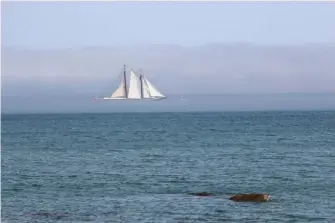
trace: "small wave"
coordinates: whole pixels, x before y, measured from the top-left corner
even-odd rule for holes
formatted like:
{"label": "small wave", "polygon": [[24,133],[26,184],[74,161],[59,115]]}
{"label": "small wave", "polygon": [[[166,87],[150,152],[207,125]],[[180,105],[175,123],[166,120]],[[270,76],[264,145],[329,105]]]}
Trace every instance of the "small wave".
{"label": "small wave", "polygon": [[33,184],[30,186],[34,187],[38,187],[39,188],[43,186],[40,184]]}
{"label": "small wave", "polygon": [[325,221],[328,219],[321,217],[315,217],[309,216],[298,214],[285,214],[284,216],[290,219],[300,220],[313,221]]}
{"label": "small wave", "polygon": [[78,176],[76,175],[69,175],[68,178],[76,178]]}
{"label": "small wave", "polygon": [[69,217],[69,213],[50,212],[46,211],[39,211],[31,213],[30,214],[30,215],[38,218],[49,218],[53,219],[58,220],[68,217]]}

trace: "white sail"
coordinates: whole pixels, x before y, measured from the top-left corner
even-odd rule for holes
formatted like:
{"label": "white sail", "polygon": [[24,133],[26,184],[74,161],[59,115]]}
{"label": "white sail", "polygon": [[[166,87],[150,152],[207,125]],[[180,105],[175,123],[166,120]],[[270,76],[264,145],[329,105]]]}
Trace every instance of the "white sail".
{"label": "white sail", "polygon": [[142,80],[141,78],[142,84],[143,98],[151,98],[149,86],[147,84],[144,76],[142,74]]}
{"label": "white sail", "polygon": [[125,83],[123,80],[120,85],[114,92],[111,96],[110,98],[126,98]]}
{"label": "white sail", "polygon": [[144,75],[142,76],[144,77],[142,77],[145,81],[149,91],[150,98],[165,98],[166,96],[164,95],[154,87]]}
{"label": "white sail", "polygon": [[133,99],[141,99],[141,85],[139,77],[132,71],[131,70],[130,80],[130,84],[128,92],[128,98]]}

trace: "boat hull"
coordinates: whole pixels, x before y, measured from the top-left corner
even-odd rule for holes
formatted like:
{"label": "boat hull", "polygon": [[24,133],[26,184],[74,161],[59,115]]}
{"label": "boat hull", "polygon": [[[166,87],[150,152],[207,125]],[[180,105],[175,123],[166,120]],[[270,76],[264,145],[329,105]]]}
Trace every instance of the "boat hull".
{"label": "boat hull", "polygon": [[101,98],[99,99],[106,100],[162,100],[167,98],[165,97],[160,97],[144,98],[118,98],[104,97],[105,98]]}
{"label": "boat hull", "polygon": [[100,99],[107,100],[126,100],[129,98],[113,98],[105,97]]}

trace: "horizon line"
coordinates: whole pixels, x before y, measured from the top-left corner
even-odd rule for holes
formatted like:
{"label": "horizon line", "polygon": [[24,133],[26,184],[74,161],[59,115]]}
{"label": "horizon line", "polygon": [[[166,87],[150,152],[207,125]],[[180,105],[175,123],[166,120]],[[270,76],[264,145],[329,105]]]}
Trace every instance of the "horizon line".
{"label": "horizon line", "polygon": [[93,111],[92,112],[88,111],[78,112],[80,111],[69,111],[47,112],[43,111],[39,112],[38,111],[34,112],[5,112],[1,111],[1,115],[14,115],[12,116],[19,115],[82,115],[105,114],[103,115],[110,114],[151,114],[174,113],[262,113],[285,112],[335,112],[335,108],[314,108],[288,109],[282,108],[284,109],[268,109],[270,110],[262,109],[256,109],[234,110],[191,110],[169,111],[135,111],[131,110],[123,111],[103,111],[99,112]]}
{"label": "horizon line", "polygon": [[240,42],[212,42],[210,43],[194,45],[190,45],[170,43],[148,43],[126,44],[113,45],[109,44],[99,45],[98,44],[94,45],[72,46],[68,46],[44,47],[40,48],[23,46],[11,46],[1,45],[1,51],[6,50],[29,50],[33,51],[56,50],[60,50],[79,49],[102,48],[114,48],[119,49],[117,48],[145,47],[166,46],[177,47],[185,49],[196,48],[213,47],[218,46],[233,47],[231,46],[260,47],[304,47],[319,46],[335,47],[335,42],[321,42],[299,43],[266,43],[260,44],[262,43]]}
{"label": "horizon line", "polygon": [[[236,92],[215,93],[179,93],[165,94],[168,96],[220,96],[248,96],[265,95],[263,96],[270,95],[288,95],[297,94],[301,95],[306,94],[335,94],[335,90],[333,91],[307,91],[287,92]],[[91,97],[91,98],[98,97],[95,95],[94,97],[94,93],[89,92],[87,93],[80,93],[68,95],[50,94],[48,96],[52,95],[53,96],[60,98],[76,97],[77,97],[81,96],[86,98],[90,97],[87,95],[92,95]],[[39,97],[23,95],[3,95],[3,93],[2,92],[1,97],[2,98],[6,97],[27,98],[41,98]],[[43,95],[41,97],[45,96],[47,95]]]}

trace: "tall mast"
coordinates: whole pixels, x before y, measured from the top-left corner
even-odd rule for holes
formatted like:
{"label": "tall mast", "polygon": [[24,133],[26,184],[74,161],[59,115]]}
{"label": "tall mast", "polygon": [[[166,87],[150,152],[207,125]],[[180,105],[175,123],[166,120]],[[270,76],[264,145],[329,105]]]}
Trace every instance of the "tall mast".
{"label": "tall mast", "polygon": [[143,79],[142,70],[140,70],[140,79],[139,77],[140,81],[141,93],[141,98],[143,99],[144,98],[143,93],[143,81],[142,77]]}
{"label": "tall mast", "polygon": [[141,74],[140,73],[140,78],[141,92],[141,97],[143,100],[143,80],[142,79],[143,75]]}
{"label": "tall mast", "polygon": [[126,65],[124,65],[124,89],[126,94],[126,98],[128,98],[127,84],[126,79]]}

